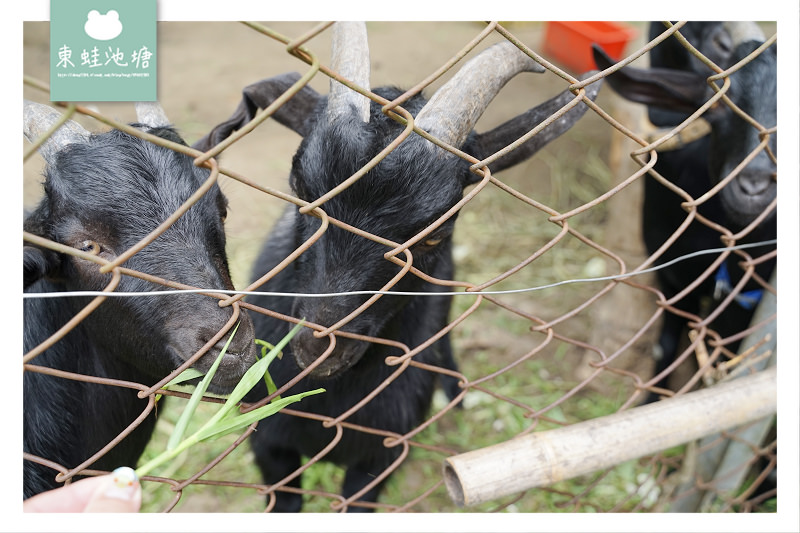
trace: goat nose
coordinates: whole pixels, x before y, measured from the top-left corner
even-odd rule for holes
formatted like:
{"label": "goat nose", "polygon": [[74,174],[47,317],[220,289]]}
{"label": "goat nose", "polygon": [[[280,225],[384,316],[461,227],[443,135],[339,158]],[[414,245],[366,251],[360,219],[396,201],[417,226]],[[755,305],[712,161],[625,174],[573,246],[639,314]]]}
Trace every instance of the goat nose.
{"label": "goat nose", "polygon": [[327,379],[347,370],[359,361],[369,343],[339,336],[336,337],[335,346],[331,349],[331,341],[329,337],[316,338],[310,330],[306,329],[294,337],[290,344],[296,363],[303,370],[314,363],[324,354],[330,350],[323,361],[311,371],[310,376],[319,379]]}
{"label": "goat nose", "polygon": [[331,341],[329,337],[325,337],[319,338],[314,336],[312,330],[308,328],[302,328],[289,343],[299,368],[304,369],[310,365],[330,348]]}
{"label": "goat nose", "polygon": [[736,182],[741,190],[746,194],[753,196],[758,195],[766,191],[775,178],[775,173],[765,170],[751,170],[745,169],[736,177]]}
{"label": "goat nose", "polygon": [[231,332],[220,340],[214,348],[221,350],[224,345],[230,340],[227,351],[228,354],[248,357],[255,353],[254,334],[254,327],[251,318],[244,310],[240,310],[238,325],[235,335]]}

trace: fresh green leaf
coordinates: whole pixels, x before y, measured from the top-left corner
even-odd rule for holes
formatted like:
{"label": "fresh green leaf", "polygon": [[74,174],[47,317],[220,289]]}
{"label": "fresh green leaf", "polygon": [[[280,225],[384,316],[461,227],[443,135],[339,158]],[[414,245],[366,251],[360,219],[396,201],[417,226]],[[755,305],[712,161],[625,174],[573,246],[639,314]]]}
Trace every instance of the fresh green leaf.
{"label": "fresh green leaf", "polygon": [[255,385],[259,381],[266,371],[269,364],[274,360],[275,356],[291,339],[303,325],[302,321],[294,327],[271,351],[251,366],[236,386],[220,409],[203,427],[213,425],[225,418],[235,409],[241,400]]}
{"label": "fresh green leaf", "polygon": [[212,379],[238,328],[238,322],[230,336],[209,370],[193,392],[185,408],[177,422],[174,430],[168,441],[166,449],[171,450],[175,448],[181,440],[196,409],[200,401]]}
{"label": "fresh green leaf", "polygon": [[[303,325],[301,320],[275,347],[259,340],[261,346],[270,346],[270,351],[262,350],[262,357],[247,371],[221,408],[198,431],[183,440],[189,420],[193,415],[238,328],[238,324],[207,374],[196,387],[178,421],[170,437],[166,450],[138,468],[137,475],[144,476],[154,468],[174,458],[187,449],[203,441],[223,436],[249,425],[275,413],[287,405],[298,401],[310,395],[322,393],[324,388],[293,395],[287,398],[278,398],[266,405],[244,414],[239,414],[235,409],[245,394],[249,392],[262,375],[268,376],[267,367]],[[184,372],[175,381],[184,381],[198,376],[193,375],[188,378],[180,379]],[[272,393],[276,389],[273,382]]]}
{"label": "fresh green leaf", "polygon": [[[269,342],[259,339],[255,339],[255,343],[261,347],[261,357],[267,357],[267,350],[271,350],[276,347]],[[279,355],[278,357],[280,358],[283,356]]]}
{"label": "fresh green leaf", "polygon": [[[177,376],[163,386],[163,389],[169,389],[169,388],[184,382],[203,376],[204,374],[196,369],[192,368],[188,368],[182,372]],[[156,402],[160,401],[162,394],[157,394],[155,398]]]}
{"label": "fresh green leaf", "polygon": [[320,388],[291,396],[280,400],[274,400],[268,404],[247,413],[242,414],[219,421],[212,425],[208,424],[199,430],[196,434],[199,441],[203,441],[211,438],[218,438],[245,427],[251,424],[276,413],[286,406],[299,401],[308,396],[325,392],[325,390]]}
{"label": "fresh green leaf", "polygon": [[[277,389],[277,387],[268,370],[264,374],[264,381],[269,395],[273,394]],[[264,341],[260,339],[255,339],[255,343],[261,346],[261,357],[266,359],[267,355],[267,349],[271,350],[275,348],[271,343]],[[283,357],[282,356],[281,352],[279,352],[275,355],[279,358]],[[281,398],[279,394],[275,399],[277,400]]]}
{"label": "fresh green leaf", "polygon": [[202,377],[204,374],[200,371],[194,368],[188,368],[181,373],[166,384],[165,384],[163,388],[166,389],[172,386],[180,384],[195,378]]}
{"label": "fresh green leaf", "polygon": [[[277,390],[277,387],[270,375],[268,368],[264,374],[264,380],[268,391],[268,395],[274,394]],[[275,398],[275,400],[278,400],[282,397],[278,394]]]}

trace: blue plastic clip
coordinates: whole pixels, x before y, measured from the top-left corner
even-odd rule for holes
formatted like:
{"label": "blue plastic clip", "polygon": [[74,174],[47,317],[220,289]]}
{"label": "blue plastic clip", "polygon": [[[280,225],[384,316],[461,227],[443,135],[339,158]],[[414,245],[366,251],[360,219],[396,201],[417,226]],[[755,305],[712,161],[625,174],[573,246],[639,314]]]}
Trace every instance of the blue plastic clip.
{"label": "blue plastic clip", "polygon": [[[719,300],[725,295],[729,294],[733,289],[729,273],[725,262],[723,262],[717,272],[715,279],[714,299]],[[763,295],[763,289],[756,289],[742,292],[735,296],[734,300],[743,308],[747,310],[752,310],[760,301]]]}

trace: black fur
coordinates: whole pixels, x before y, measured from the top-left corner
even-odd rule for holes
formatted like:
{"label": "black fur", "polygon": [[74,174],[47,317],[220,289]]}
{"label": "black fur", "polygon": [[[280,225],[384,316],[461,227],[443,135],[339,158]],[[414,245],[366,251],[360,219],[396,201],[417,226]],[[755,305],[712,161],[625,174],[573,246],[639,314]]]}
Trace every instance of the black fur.
{"label": "black fur", "polygon": [[[438,148],[413,134],[360,180],[321,206],[333,218],[401,244],[427,227],[461,199],[464,187],[478,180],[465,161]],[[324,119],[326,99],[320,98],[310,116],[306,134],[294,158],[290,180],[293,191],[304,200],[313,201],[353,174],[402,132],[403,126],[385,117],[373,102],[370,122],[364,123],[353,113],[330,123]],[[331,225],[322,237],[288,267],[261,288],[266,291],[315,293],[381,289],[401,268],[382,256],[391,249]],[[386,357],[403,355],[399,348],[336,336],[336,349],[312,374],[288,391],[287,395],[323,386],[327,392],[304,399],[299,409],[335,418],[364,398],[398,369],[385,363]],[[448,289],[407,273],[391,290],[444,293],[441,297],[384,296],[340,330],[397,341],[413,349],[447,326],[450,303]],[[336,431],[304,418],[280,414],[264,419],[250,440],[266,483],[274,484],[299,468],[302,456],[313,456],[329,444]],[[428,414],[438,374],[410,366],[373,400],[349,417],[346,422],[403,435],[418,426]],[[385,447],[382,437],[345,428],[341,441],[324,457],[347,468],[342,493],[346,498],[355,495],[399,457],[401,447]],[[248,298],[247,302],[326,326],[332,325],[362,304],[369,296],[348,296],[333,298]],[[254,266],[255,279],[272,269],[320,226],[318,218],[301,214],[292,206],[287,210],[267,240]],[[528,131],[567,101],[564,93],[482,136],[472,132],[460,149],[482,159],[516,139],[520,130]],[[414,267],[437,279],[453,279],[452,238],[456,215],[411,248]],[[289,344],[281,360],[276,360],[270,372],[280,387],[312,363],[330,346],[328,338],[317,339],[305,328]],[[523,149],[524,158],[516,154],[497,163],[500,170],[527,158],[549,141],[567,130],[587,108],[579,106],[572,115]],[[414,357],[415,361],[452,370],[456,369],[448,334]],[[254,312],[257,337],[275,342],[290,330],[286,322]],[[301,496],[277,490],[276,511],[300,511]],[[440,379],[450,399],[460,392],[456,378],[445,376]],[[415,116],[426,102],[418,95],[402,105]],[[368,502],[376,502],[383,482],[358,499]],[[374,90],[389,101],[401,94],[396,88]],[[365,507],[349,506],[349,511],[364,511]],[[300,487],[299,477],[289,484]],[[592,87],[591,98],[595,98],[597,87]],[[250,89],[247,99],[259,92]]]}
{"label": "black fur", "polygon": [[[650,51],[650,71],[624,70],[609,77],[610,85],[623,96],[648,105],[649,118],[655,126],[675,127],[713,95],[705,79],[714,73],[685,49],[673,36]],[[695,198],[699,198],[735,168],[759,143],[756,130],[740,118],[724,103],[719,103],[704,115],[711,125],[711,134],[676,150],[659,152],[654,170]],[[776,196],[777,182],[770,177],[778,169],[763,151],[737,178],[699,207],[699,214],[737,233],[752,222]],[[731,77],[731,86],[727,94],[736,105],[767,128],[776,125],[776,47],[772,46]],[[653,253],[676,231],[688,214],[679,205],[684,200],[653,179],[645,179],[643,208],[643,235],[648,253]],[[679,30],[698,50],[724,68],[729,68],[761,44],[751,40],[735,47],[721,22],[689,22]],[[704,255],[658,271],[659,284],[666,298],[670,299],[700,277],[717,256]],[[719,232],[695,220],[660,259],[659,263],[700,250],[722,247]],[[677,357],[687,318],[666,311],[658,343],[656,374],[664,372]],[[693,315],[701,315],[704,300],[714,309],[727,294],[723,291],[715,291],[716,281],[713,274],[674,306]],[[710,326],[724,339],[749,327],[754,310],[733,301]],[[737,244],[775,239],[777,232],[775,211],[760,225]],[[743,274],[740,255],[732,254],[726,262],[731,286],[736,286]],[[755,271],[768,282],[776,261],[771,260],[761,264]],[[650,28],[650,40],[666,30],[663,24],[654,21]],[[745,251],[754,258],[775,249],[771,246]],[[595,59],[604,68],[610,63],[596,48]],[[751,279],[742,291],[760,290],[761,286]],[[770,148],[777,157],[777,135],[771,135]],[[726,346],[735,353],[739,343],[734,341]],[[660,396],[651,392],[646,401],[653,402]],[[655,385],[667,389],[667,377]]]}
{"label": "black fur", "polygon": [[[115,130],[67,145],[47,165],[44,187],[45,195],[38,207],[24,220],[25,231],[87,251],[94,247],[102,258],[112,259],[140,240],[177,209],[208,178],[208,171],[194,167],[191,158]],[[120,379],[150,385],[169,374],[217,333],[230,317],[232,310],[220,308],[217,300],[198,295],[182,295],[173,297],[109,298],[58,343],[33,359],[30,364],[91,376]],[[145,410],[147,400],[137,399],[137,390],[98,385],[49,376],[31,369],[24,372],[24,451],[73,469],[113,439]],[[232,288],[225,251],[224,218],[227,203],[217,185],[162,235],[123,265],[136,270],[197,287]],[[112,275],[99,273],[96,263],[28,245],[24,246],[24,283],[26,292],[47,292],[103,290]],[[54,333],[89,302],[90,298],[24,299],[24,352],[28,352]],[[218,392],[229,391],[254,360],[253,329],[247,314],[242,314],[239,330],[211,388]],[[122,465],[135,466],[152,432],[156,420],[153,413],[135,431],[89,468],[109,470]],[[55,470],[31,461],[24,461],[24,498],[58,486]],[[123,275],[117,291],[151,291],[164,287]],[[200,359],[196,366],[206,370],[218,353],[218,346]],[[182,142],[174,130],[163,128],[149,131],[170,140]]]}
{"label": "black fur", "polygon": [[[362,179],[323,206],[326,212],[333,217],[401,244],[428,225],[460,199],[463,187],[471,180],[467,165],[448,159],[415,158],[407,151],[420,149],[417,141],[399,147]],[[379,289],[401,269],[382,257],[389,248],[330,226],[324,237],[262,289],[311,293]],[[300,198],[313,200],[351,175],[402,131],[402,125],[381,118],[379,106],[373,106],[373,116],[368,126],[354,119],[332,125],[318,124],[304,140],[294,159],[290,185]],[[287,393],[323,387],[327,392],[303,400],[301,409],[336,418],[398,369],[384,364],[385,357],[402,355],[400,349],[337,337],[337,345],[351,362],[331,379],[306,379]],[[346,331],[395,340],[413,349],[447,325],[450,298],[383,297],[342,329]],[[336,431],[323,429],[321,423],[278,414],[262,421],[251,439],[258,463],[268,483],[275,483],[300,466],[301,455],[314,456],[332,439]],[[403,435],[418,425],[428,411],[437,374],[409,366],[387,389],[346,421]],[[346,498],[356,493],[397,458],[400,450],[383,446],[381,437],[347,429],[341,441],[325,458],[348,468],[343,494]],[[320,223],[313,217],[300,215],[291,206],[267,240],[254,268],[254,278],[266,273],[316,230]],[[368,296],[350,296],[333,299],[248,298],[248,302],[329,326],[359,306]],[[412,249],[415,267],[439,279],[452,279],[453,267],[450,252],[454,217],[435,233],[443,241],[436,246],[418,245]],[[307,330],[301,332],[281,360],[274,363],[270,370],[279,387],[298,373],[293,356],[312,362],[328,347],[328,338],[315,340]],[[415,357],[416,361],[455,369],[448,335]],[[255,312],[252,317],[259,335],[269,333],[268,340],[276,340],[289,331],[288,323]],[[438,292],[446,290],[408,274],[392,290]],[[301,501],[298,495],[279,492],[276,511],[300,511]],[[418,97],[404,106],[415,114],[424,102]],[[381,486],[361,498],[375,502]],[[390,100],[400,91],[377,91]],[[457,383],[450,379],[451,395],[457,394]],[[412,197],[416,205],[407,204]]]}

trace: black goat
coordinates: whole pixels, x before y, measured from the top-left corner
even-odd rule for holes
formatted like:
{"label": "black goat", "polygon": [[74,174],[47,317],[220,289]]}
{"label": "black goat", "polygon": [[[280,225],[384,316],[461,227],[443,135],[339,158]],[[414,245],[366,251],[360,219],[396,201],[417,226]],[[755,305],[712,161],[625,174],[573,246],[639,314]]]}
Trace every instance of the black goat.
{"label": "black goat", "polygon": [[[655,126],[672,128],[684,121],[711,97],[713,92],[706,80],[715,73],[686,49],[675,36],[671,36],[650,51],[650,70],[625,67],[608,78],[610,85],[625,98],[648,105],[648,118]],[[710,125],[710,134],[674,150],[658,152],[654,170],[697,200],[732,172],[760,143],[759,130],[738,115],[724,102],[718,102],[702,115]],[[766,211],[768,216],[736,244],[776,239],[776,209],[769,211],[777,191],[777,134],[769,135],[768,147],[774,158],[764,148],[717,193],[699,206],[698,211],[703,217],[734,232],[740,232]],[[727,95],[736,106],[765,128],[776,126],[777,46],[772,45],[732,75]],[[764,36],[754,23],[688,22],[678,31],[700,52],[722,69],[730,68],[764,43]],[[681,199],[654,179],[646,179],[644,189],[643,212],[643,234],[648,253],[655,253],[686,219],[687,213],[680,206]],[[697,316],[702,312],[704,300],[712,300],[715,308],[740,281],[744,273],[738,262],[742,258],[732,253],[713,277],[709,276],[675,305],[682,311]],[[748,328],[762,287],[752,278],[710,326],[724,339]],[[671,299],[704,274],[718,256],[704,255],[658,271],[658,280],[665,297]],[[694,220],[668,250],[657,261],[661,263],[700,250],[721,247],[721,231]],[[656,353],[656,375],[663,374],[677,358],[681,337],[687,318],[666,311]],[[756,274],[768,281],[776,263],[773,258],[758,265]],[[614,62],[595,46],[595,62],[604,70]],[[648,37],[653,40],[666,30],[662,23],[652,22]],[[756,249],[757,254],[769,253],[775,246]],[[726,347],[735,353],[739,342],[730,342]],[[665,388],[667,381],[666,375],[655,386]],[[659,395],[650,393],[647,402],[655,401]]]}
{"label": "black goat", "polygon": [[[24,452],[69,468],[77,467],[114,439],[144,411],[148,402],[137,397],[137,389],[95,384],[43,374],[43,367],[72,373],[148,384],[165,377],[208,343],[232,317],[233,309],[220,307],[216,299],[194,294],[158,298],[109,298],[54,345],[32,359],[24,374]],[[46,162],[45,195],[36,209],[24,219],[24,231],[111,260],[134,245],[166,219],[206,181],[210,171],[195,167],[190,157],[116,130],[101,134],[91,134],[74,121],[68,121],[39,148]],[[227,202],[216,184],[164,233],[125,262],[123,266],[165,279],[199,287],[232,289],[225,249],[224,221]],[[24,292],[103,291],[113,275],[101,273],[95,262],[26,243],[24,247]],[[66,324],[90,301],[90,297],[24,299],[24,350],[27,354]],[[256,358],[252,323],[247,313],[240,313],[238,330],[209,389],[219,393],[229,392]],[[152,412],[137,429],[90,466],[95,469],[109,470],[122,465],[135,466],[154,429],[155,417]],[[24,462],[24,498],[58,486],[55,471],[31,459]],[[145,104],[138,106],[140,129],[174,142],[182,142],[158,106]],[[32,141],[41,136],[61,115],[43,104],[25,102],[25,136]],[[123,274],[116,290],[136,292],[165,289],[165,287]],[[227,338],[223,338],[193,365],[207,371]]]}
{"label": "black goat", "polygon": [[[406,243],[448,211],[462,198],[464,188],[479,181],[467,162],[413,133],[366,174],[321,206],[333,218],[396,243]],[[308,87],[292,98],[293,110],[274,117],[304,136],[293,162],[289,184],[300,199],[311,202],[345,181],[401,134],[405,126],[381,113],[381,106],[331,80],[330,96],[322,97]],[[467,64],[427,102],[418,94],[402,104],[421,129],[481,160],[516,140],[575,98],[569,90],[482,135],[471,130],[493,97],[511,77],[522,71],[544,72],[542,68],[512,44],[507,42],[490,47]],[[403,355],[396,346],[336,335],[335,344],[306,327],[291,341],[282,360],[274,362],[271,372],[279,387],[294,378],[302,368],[311,372],[288,393],[323,386],[327,392],[304,400],[302,410],[329,417],[338,417],[382,384],[399,367],[386,365],[386,357]],[[400,272],[400,266],[383,257],[391,248],[333,225],[289,266],[261,287],[265,291],[319,293],[381,289]],[[384,296],[340,327],[337,331],[398,342],[414,350],[447,326],[450,297]],[[281,414],[263,420],[250,440],[266,483],[275,484],[300,468],[302,455],[315,456],[336,436],[336,430],[309,419]],[[346,422],[386,432],[406,434],[423,421],[429,409],[437,373],[410,365],[374,398],[347,418]],[[347,467],[342,494],[351,501],[375,502],[385,478],[367,490],[367,486],[400,456],[399,447],[385,447],[380,435],[347,429],[325,459]],[[368,296],[354,295],[331,298],[289,298],[249,297],[248,302],[327,327],[349,315],[366,301]],[[255,279],[272,269],[321,227],[319,218],[302,214],[293,205],[283,215],[268,238],[254,267]],[[341,22],[334,27],[333,70],[362,87],[369,88],[369,58],[365,25]],[[451,240],[456,218],[455,214],[410,247],[414,267],[440,281],[453,279]],[[201,149],[208,148],[251,120],[258,107],[266,107],[299,76],[285,75],[248,86],[237,112],[199,144]],[[493,173],[521,162],[568,129],[588,108],[581,103],[539,134],[490,166]],[[449,337],[445,334],[413,357],[415,361],[446,369],[455,369]],[[447,294],[448,289],[408,272],[390,290]],[[290,327],[285,321],[255,313],[256,337],[279,339]],[[300,511],[302,503],[300,494],[276,491],[276,511]],[[402,93],[396,88],[378,88],[374,92],[390,102]],[[444,383],[452,398],[460,391],[454,378]],[[587,88],[588,98],[596,98],[598,82]],[[299,475],[288,484],[300,487]]]}

